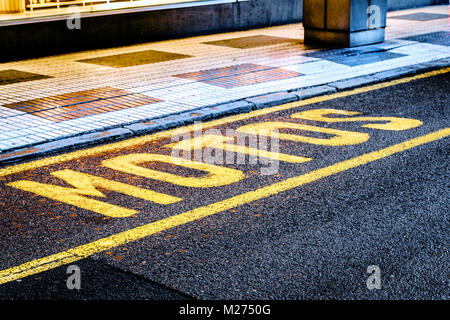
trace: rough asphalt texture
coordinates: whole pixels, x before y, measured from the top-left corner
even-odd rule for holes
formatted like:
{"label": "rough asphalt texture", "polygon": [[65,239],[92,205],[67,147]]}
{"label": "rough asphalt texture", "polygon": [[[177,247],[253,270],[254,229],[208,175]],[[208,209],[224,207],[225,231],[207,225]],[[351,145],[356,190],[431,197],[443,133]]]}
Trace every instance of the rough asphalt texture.
{"label": "rough asphalt texture", "polygon": [[[0,286],[0,299],[449,299],[449,262],[449,172],[448,168],[449,148],[448,139],[442,139],[315,182],[202,219],[91,257],[76,263],[82,270],[82,289],[78,291],[65,288],[67,265]],[[295,143],[281,144],[281,150],[291,154],[311,156],[314,160],[306,164],[280,166],[279,177],[260,177],[256,174],[250,175],[245,184],[238,184],[215,190],[202,190],[202,197],[186,194],[186,200],[173,207],[173,213],[165,212],[162,208],[135,203],[129,198],[116,198],[117,203],[126,206],[139,206],[152,217],[144,214],[127,220],[111,221],[69,206],[45,201],[36,207],[36,212],[21,213],[20,208],[26,204],[27,198],[11,189],[2,189],[0,226],[3,257],[0,266],[4,269],[54,252],[56,239],[67,239],[60,246],[65,249],[169,215],[185,211],[242,192],[250,190],[429,133],[449,126],[448,110],[450,78],[449,73],[387,88],[298,108],[297,112],[308,109],[329,108],[359,111],[362,115],[407,117],[424,121],[422,127],[402,132],[379,131],[360,127],[361,123],[333,123],[326,126],[370,133],[372,139],[360,145],[343,147],[324,147]],[[381,270],[381,289],[370,291],[366,286],[368,265],[378,265]],[[260,117],[257,121],[285,120],[294,111],[284,111]],[[51,226],[39,223],[43,218],[34,213],[42,211],[52,212],[52,217],[61,216]],[[176,195],[187,191],[181,187],[158,186],[167,193]],[[78,163],[82,169],[99,160],[87,159]],[[42,169],[42,181],[49,182],[47,170]],[[251,119],[227,126],[232,127],[256,121]],[[70,220],[67,215],[74,212],[80,217]],[[258,172],[258,166],[240,170]]]}

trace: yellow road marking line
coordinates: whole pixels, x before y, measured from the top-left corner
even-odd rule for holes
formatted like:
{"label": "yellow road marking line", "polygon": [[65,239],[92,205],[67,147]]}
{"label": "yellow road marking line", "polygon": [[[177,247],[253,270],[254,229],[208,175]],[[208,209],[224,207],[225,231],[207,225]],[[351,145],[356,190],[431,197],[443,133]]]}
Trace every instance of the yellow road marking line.
{"label": "yellow road marking line", "polygon": [[183,200],[182,198],[174,197],[169,195],[111,180],[75,171],[68,169],[56,171],[49,174],[60,179],[73,186],[74,188],[61,187],[57,185],[41,183],[27,180],[20,180],[9,183],[7,185],[21,190],[30,192],[41,196],[105,215],[111,217],[127,217],[136,214],[138,211],[114,205],[98,200],[87,197],[90,196],[106,198],[105,194],[98,190],[97,188],[116,192],[156,203],[168,205]]}
{"label": "yellow road marking line", "polygon": [[134,241],[147,237],[156,233],[200,219],[227,210],[301,186],[323,178],[390,156],[421,145],[444,138],[450,135],[450,127],[436,132],[419,137],[385,148],[350,159],[295,177],[252,191],[248,192],[205,206],[190,210],[180,214],[166,218],[116,234],[55,254],[28,262],[21,265],[0,271],[0,284],[2,284],[51,269],[83,259],[91,255]]}
{"label": "yellow road marking line", "polygon": [[[0,178],[9,175],[41,167],[99,154],[142,144],[156,140],[189,132],[198,129],[198,125],[193,125],[187,126],[140,137],[133,138],[118,142],[87,149],[41,159],[25,163],[14,165],[0,169]],[[450,67],[426,73],[360,88],[348,91],[322,96],[265,109],[250,112],[208,122],[202,124],[202,128],[208,128],[255,117],[303,106],[358,94],[393,86],[450,72]]]}

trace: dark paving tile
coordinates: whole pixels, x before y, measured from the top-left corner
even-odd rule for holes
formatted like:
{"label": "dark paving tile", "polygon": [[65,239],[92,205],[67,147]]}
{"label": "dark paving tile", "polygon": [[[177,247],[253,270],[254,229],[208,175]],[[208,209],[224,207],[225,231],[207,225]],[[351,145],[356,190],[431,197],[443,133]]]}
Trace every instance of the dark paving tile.
{"label": "dark paving tile", "polygon": [[302,41],[296,39],[279,37],[270,36],[262,35],[258,35],[256,36],[252,36],[237,38],[215,41],[207,42],[203,43],[213,45],[229,47],[243,49],[253,48],[272,45],[284,43],[302,43]]}
{"label": "dark paving tile", "polygon": [[382,61],[389,60],[407,56],[403,54],[394,53],[390,52],[374,52],[372,53],[367,53],[359,55],[328,58],[327,60],[340,64],[346,65],[351,67],[369,64]]}
{"label": "dark paving tile", "polygon": [[446,31],[440,31],[436,32],[430,33],[401,38],[401,40],[405,40],[422,42],[427,43],[439,45],[450,46],[450,32]]}
{"label": "dark paving tile", "polygon": [[5,70],[0,70],[0,85],[3,85],[15,83],[42,79],[51,78],[50,76],[32,73],[12,69],[9,69]]}
{"label": "dark paving tile", "polygon": [[335,57],[344,56],[352,56],[370,53],[377,52],[383,52],[387,50],[383,47],[378,45],[369,45],[365,46],[350,48],[344,48],[322,49],[314,51],[304,54],[304,56],[322,59],[326,59]]}
{"label": "dark paving tile", "polygon": [[132,93],[125,90],[107,87],[75,92],[43,98],[36,99],[4,105],[6,107],[24,112],[31,113],[36,116],[57,122],[113,111],[140,106],[153,103],[160,102],[161,100],[149,97],[145,95]]}
{"label": "dark paving tile", "polygon": [[77,62],[91,63],[100,65],[114,67],[118,68],[131,66],[163,62],[177,59],[181,59],[190,57],[192,56],[162,51],[150,50],[146,50],[144,51],[135,52],[113,55],[79,60]]}
{"label": "dark paving tile", "polygon": [[426,21],[439,19],[448,18],[448,15],[444,14],[438,14],[430,13],[420,12],[418,13],[414,13],[402,15],[391,17],[388,18],[391,19],[410,20],[415,21]]}
{"label": "dark paving tile", "polygon": [[356,66],[368,64],[397,58],[402,57],[407,55],[390,52],[380,47],[374,46],[348,49],[326,50],[317,51],[305,54],[305,56],[322,59],[341,64],[349,66]]}
{"label": "dark paving tile", "polygon": [[196,72],[177,75],[175,77],[197,81],[225,88],[232,88],[242,86],[250,85],[301,76],[303,74],[279,68],[271,67],[253,64],[243,64],[239,65]]}

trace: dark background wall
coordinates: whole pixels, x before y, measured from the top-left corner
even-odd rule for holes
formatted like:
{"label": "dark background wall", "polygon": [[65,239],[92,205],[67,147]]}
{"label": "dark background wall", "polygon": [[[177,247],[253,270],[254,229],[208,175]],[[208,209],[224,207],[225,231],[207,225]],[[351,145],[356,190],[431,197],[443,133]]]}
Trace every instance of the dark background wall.
{"label": "dark background wall", "polygon": [[[0,24],[0,61],[5,61],[77,51],[81,50],[116,46],[203,34],[268,26],[299,22],[302,20],[302,0],[251,0],[250,1],[164,10],[141,10],[137,12],[104,15],[95,13],[81,16],[81,30],[68,30],[66,18],[62,17],[56,20],[43,20],[19,24]],[[388,0],[389,10],[442,3],[448,3],[450,0]]]}

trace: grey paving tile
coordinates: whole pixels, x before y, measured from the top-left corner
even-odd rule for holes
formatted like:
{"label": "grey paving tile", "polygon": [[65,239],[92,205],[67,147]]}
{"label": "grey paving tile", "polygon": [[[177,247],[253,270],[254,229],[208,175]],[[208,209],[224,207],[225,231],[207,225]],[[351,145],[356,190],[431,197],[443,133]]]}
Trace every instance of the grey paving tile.
{"label": "grey paving tile", "polygon": [[409,14],[394,16],[388,18],[391,19],[409,20],[413,21],[428,21],[432,20],[448,18],[448,15],[444,14],[431,13],[421,12],[416,12],[418,13],[413,13]]}
{"label": "grey paving tile", "polygon": [[414,41],[432,44],[447,46],[450,46],[450,32],[448,31],[436,31],[438,32],[433,32],[424,34],[405,37],[401,38],[401,40]]}
{"label": "grey paving tile", "polygon": [[331,61],[335,63],[346,65],[351,67],[369,64],[382,61],[389,60],[402,57],[406,57],[406,55],[397,53],[383,51],[381,52],[373,52],[354,55],[345,56],[331,57],[325,60]]}

